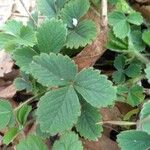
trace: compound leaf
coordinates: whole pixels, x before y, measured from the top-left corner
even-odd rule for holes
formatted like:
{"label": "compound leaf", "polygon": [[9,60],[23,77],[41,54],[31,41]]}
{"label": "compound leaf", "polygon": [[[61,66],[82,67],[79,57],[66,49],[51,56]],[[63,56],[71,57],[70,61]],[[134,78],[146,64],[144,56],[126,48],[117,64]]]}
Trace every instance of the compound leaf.
{"label": "compound leaf", "polygon": [[[109,105],[113,104],[113,103],[116,98],[116,90],[112,85],[112,84],[107,78],[105,75],[101,75],[100,76],[99,71],[94,70],[90,68],[89,69],[85,69],[78,73],[75,80],[75,84],[74,86],[77,91],[82,95],[85,100],[93,106],[96,107],[105,107]],[[109,90],[109,95],[108,93]]]}
{"label": "compound leaf", "polygon": [[80,114],[80,105],[77,94],[72,86],[67,86],[69,87],[63,87],[56,90],[51,91],[47,93],[43,96],[38,104],[37,113],[37,121],[40,126],[42,131],[50,133],[52,135],[54,135],[60,132],[62,132],[71,128],[77,121],[78,117]]}
{"label": "compound leaf", "polygon": [[130,131],[125,131],[120,133],[117,137],[117,141],[121,149],[122,150],[128,150],[132,149],[133,150],[148,150],[149,147],[150,149],[150,134],[149,136],[146,132],[133,130],[128,130]]}
{"label": "compound leaf", "polygon": [[60,139],[54,143],[52,150],[83,150],[83,147],[81,142],[78,138],[78,137],[75,133],[71,132],[69,132],[67,133],[63,135],[62,135]]}
{"label": "compound leaf", "polygon": [[90,140],[98,140],[98,137],[102,136],[101,135],[101,131],[102,133],[103,129],[101,125],[95,124],[97,123],[101,120],[100,111],[99,113],[97,109],[93,107],[89,104],[85,102],[82,103],[81,115],[78,119],[78,121],[76,125],[76,128],[78,132],[79,132],[82,137],[83,135],[85,139],[86,138]]}
{"label": "compound leaf", "polygon": [[38,46],[41,52],[49,53],[51,52],[58,53],[64,45],[66,40],[67,34],[67,29],[66,27],[61,20],[51,19],[52,20],[48,20],[41,25],[42,26],[38,28],[37,35]]}
{"label": "compound leaf", "polygon": [[29,136],[25,139],[22,139],[18,145],[16,146],[16,150],[34,150],[32,149],[37,150],[48,150],[48,149],[44,143],[40,138],[40,137],[33,135],[27,135]]}
{"label": "compound leaf", "polygon": [[35,56],[31,65],[31,72],[33,76],[37,79],[39,83],[43,84],[45,86],[49,86],[47,87],[53,86],[51,87],[57,86],[61,86],[66,85],[70,82],[73,81],[77,72],[77,70],[76,66],[72,60],[67,56],[64,56],[60,54],[56,55],[57,54],[51,53],[50,55],[43,53],[39,56]]}

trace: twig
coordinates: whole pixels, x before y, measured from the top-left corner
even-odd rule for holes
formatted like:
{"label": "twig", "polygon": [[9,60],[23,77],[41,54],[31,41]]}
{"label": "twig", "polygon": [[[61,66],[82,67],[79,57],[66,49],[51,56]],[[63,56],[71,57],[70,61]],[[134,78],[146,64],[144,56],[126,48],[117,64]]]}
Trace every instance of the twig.
{"label": "twig", "polygon": [[124,126],[128,126],[137,125],[137,122],[133,122],[123,121],[102,121],[104,122],[100,122],[96,124],[102,124],[100,125],[107,124],[117,125]]}
{"label": "twig", "polygon": [[36,26],[38,26],[37,22],[35,20],[26,7],[23,1],[21,0],[20,1],[25,10],[29,16],[33,21]]}

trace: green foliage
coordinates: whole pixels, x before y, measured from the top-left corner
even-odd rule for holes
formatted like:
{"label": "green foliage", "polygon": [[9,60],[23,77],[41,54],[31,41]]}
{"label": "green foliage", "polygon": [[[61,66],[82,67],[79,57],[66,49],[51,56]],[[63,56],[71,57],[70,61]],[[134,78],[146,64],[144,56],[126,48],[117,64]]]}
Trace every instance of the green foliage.
{"label": "green foliage", "polygon": [[60,139],[61,140],[56,141],[53,146],[52,150],[83,150],[83,147],[81,141],[78,140],[78,136],[74,133],[73,132],[69,132],[63,135],[62,136]]}
{"label": "green foliage", "polygon": [[150,30],[145,30],[143,33],[142,38],[144,42],[150,46]]}
{"label": "green foliage", "polygon": [[150,135],[145,132],[141,131],[131,130],[127,131],[125,131],[120,133],[117,137],[117,141],[121,149],[122,150],[131,150],[129,149],[136,150],[144,150],[149,149],[150,145]]}
{"label": "green foliage", "polygon": [[148,64],[145,70],[146,76],[149,82],[150,82],[150,64]]}
{"label": "green foliage", "polygon": [[8,126],[12,124],[13,116],[13,110],[11,104],[6,100],[4,100],[0,99],[0,129],[6,128]]}
{"label": "green foliage", "polygon": [[29,136],[25,139],[22,139],[18,145],[16,146],[16,150],[34,150],[32,149],[39,150],[48,150],[48,149],[44,143],[40,138],[40,137],[33,135],[27,135]]}

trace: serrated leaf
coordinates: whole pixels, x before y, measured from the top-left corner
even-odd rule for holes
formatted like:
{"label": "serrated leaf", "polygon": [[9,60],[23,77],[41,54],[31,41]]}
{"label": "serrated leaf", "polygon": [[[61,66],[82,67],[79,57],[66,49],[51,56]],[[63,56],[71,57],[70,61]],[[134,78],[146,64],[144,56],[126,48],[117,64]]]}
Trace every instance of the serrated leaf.
{"label": "serrated leaf", "polygon": [[4,100],[0,99],[0,129],[2,129],[9,125],[10,121],[11,120],[13,116],[12,117],[13,111],[11,104],[6,100]]}
{"label": "serrated leaf", "polygon": [[145,70],[146,76],[148,80],[149,84],[150,82],[150,64],[148,64]]}
{"label": "serrated leaf", "polygon": [[142,131],[144,131],[148,133],[149,135],[150,133],[150,123],[149,119],[150,113],[150,101],[149,101],[144,104],[140,113],[140,125],[142,129]]}
{"label": "serrated leaf", "polygon": [[98,139],[101,135],[101,133],[103,130],[102,126],[95,123],[97,123],[102,120],[101,119],[100,112],[98,112],[98,110],[87,103],[85,102],[82,103],[81,115],[78,119],[78,121],[76,125],[76,128],[78,132],[79,132],[82,137],[83,135],[85,139],[94,140],[98,140]]}
{"label": "serrated leaf", "polygon": [[83,147],[81,141],[79,141],[78,137],[75,133],[71,132],[69,132],[67,133],[63,135],[62,135],[60,139],[54,143],[52,150],[83,150]]}
{"label": "serrated leaf", "polygon": [[40,137],[33,135],[27,135],[29,136],[25,139],[20,140],[20,143],[16,146],[16,150],[48,150],[48,149],[44,143],[41,139]]}
{"label": "serrated leaf", "polygon": [[143,21],[143,19],[142,15],[138,12],[132,12],[134,13],[130,13],[127,17],[127,21],[132,24],[139,25],[141,25]]}
{"label": "serrated leaf", "polygon": [[31,85],[30,81],[28,81],[22,78],[17,78],[15,79],[13,84],[14,84],[17,90],[17,91],[21,91],[26,89],[27,91],[27,92],[32,90],[32,83]]}
{"label": "serrated leaf", "polygon": [[114,67],[118,70],[123,70],[125,66],[125,57],[123,55],[119,55],[115,58],[114,63]]}
{"label": "serrated leaf", "polygon": [[110,13],[108,17],[109,23],[112,27],[115,35],[119,38],[124,39],[130,32],[130,27],[129,23],[128,23],[125,15],[124,14],[124,13],[117,11],[113,11],[115,12]]}
{"label": "serrated leaf", "polygon": [[125,79],[125,75],[123,71],[115,71],[115,73],[114,71],[112,75],[113,81],[117,84],[119,84],[124,83],[126,78]]}
{"label": "serrated leaf", "polygon": [[56,53],[60,52],[61,49],[64,45],[66,40],[67,34],[67,29],[66,27],[61,20],[51,19],[52,20],[48,20],[45,22],[38,28],[37,35],[38,46],[41,52],[49,53],[52,52]]}
{"label": "serrated leaf", "polygon": [[150,30],[145,30],[143,33],[142,38],[144,42],[150,46]]}
{"label": "serrated leaf", "polygon": [[141,72],[141,66],[140,66],[137,64],[131,64],[128,66],[129,67],[125,69],[125,74],[129,77],[134,78],[139,76]]}
{"label": "serrated leaf", "polygon": [[62,132],[69,129],[73,126],[73,124],[77,122],[78,117],[80,114],[80,105],[77,94],[72,86],[68,86],[70,87],[63,87],[56,90],[51,91],[47,93],[43,96],[38,104],[37,115],[37,121],[41,128],[43,132],[46,132],[52,134],[50,135],[54,135],[60,132]]}
{"label": "serrated leaf", "polygon": [[29,114],[32,109],[32,107],[27,105],[25,105],[19,109],[16,114],[16,118],[19,124],[23,126],[24,125],[25,125],[27,118]]}
{"label": "serrated leaf", "polygon": [[78,20],[76,21],[79,22],[79,19],[86,14],[86,13],[90,7],[90,5],[89,0],[70,0],[66,6],[65,4],[65,6],[61,13],[61,16],[64,22],[67,23],[68,26],[72,28],[73,28],[74,24],[73,26],[73,19],[74,19]]}
{"label": "serrated leaf", "polygon": [[16,63],[20,68],[20,69],[28,74],[29,74],[30,71],[29,66],[31,63],[33,59],[33,56],[37,55],[38,53],[32,49],[28,47],[23,47],[25,48],[22,48],[15,50],[13,54],[13,58],[15,59]]}
{"label": "serrated leaf", "polygon": [[70,30],[68,35],[67,37],[67,41],[66,46],[72,49],[73,48],[77,49],[77,48],[86,46],[86,45],[91,43],[94,39],[96,36],[96,27],[93,21],[89,20],[85,20],[80,22],[79,23],[76,27],[73,28],[75,29]]}
{"label": "serrated leaf", "polygon": [[145,97],[145,95],[143,93],[143,88],[141,86],[137,85],[136,85],[132,87],[131,88],[129,91],[127,99],[128,103],[132,106],[133,106],[133,107],[138,105],[143,102],[143,101]]}
{"label": "serrated leaf", "polygon": [[[89,69],[85,69],[78,73],[75,80],[74,84],[75,89],[82,95],[85,100],[93,106],[96,107],[100,108],[101,107],[105,107],[109,105],[113,104],[113,103],[116,98],[116,90],[112,85],[112,84],[107,78],[105,75],[100,75],[99,71],[94,70],[90,68]],[[108,93],[109,90],[109,95]]]}
{"label": "serrated leaf", "polygon": [[7,145],[9,145],[14,139],[18,133],[19,131],[19,129],[15,127],[11,128],[7,131],[3,137],[3,143]]}
{"label": "serrated leaf", "polygon": [[57,54],[51,53],[50,55],[43,53],[39,56],[35,56],[31,65],[31,72],[34,77],[35,78],[39,81],[38,82],[45,86],[51,87],[58,86],[68,85],[69,82],[73,81],[77,72],[77,70],[76,66],[68,56],[64,56],[60,54],[56,55]]}
{"label": "serrated leaf", "polygon": [[117,137],[117,141],[121,150],[132,150],[130,149],[135,150],[148,150],[149,147],[150,149],[150,134],[149,136],[146,132],[133,130],[128,130],[130,131],[125,131],[120,133]]}
{"label": "serrated leaf", "polygon": [[63,7],[65,3],[66,2],[69,0],[37,0],[37,3],[39,11],[44,15],[50,18],[55,17],[58,15],[60,9],[63,8]]}

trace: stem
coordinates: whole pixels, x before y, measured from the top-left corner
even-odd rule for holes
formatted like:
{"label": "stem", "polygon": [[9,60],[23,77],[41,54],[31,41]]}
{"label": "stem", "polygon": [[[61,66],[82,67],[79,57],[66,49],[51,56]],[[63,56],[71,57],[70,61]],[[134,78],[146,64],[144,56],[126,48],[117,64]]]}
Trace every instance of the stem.
{"label": "stem", "polygon": [[35,20],[26,7],[23,1],[21,0],[20,1],[20,2],[29,16],[33,21],[36,26],[38,26],[37,22]]}
{"label": "stem", "polygon": [[108,26],[107,25],[108,19],[107,15],[108,13],[108,9],[107,0],[102,0],[101,3],[101,18],[102,24],[100,24],[104,27]]}
{"label": "stem", "polygon": [[133,122],[123,121],[102,121],[104,122],[100,122],[96,124],[102,124],[100,125],[105,124],[110,124],[114,125],[127,126],[137,125],[137,122]]}

